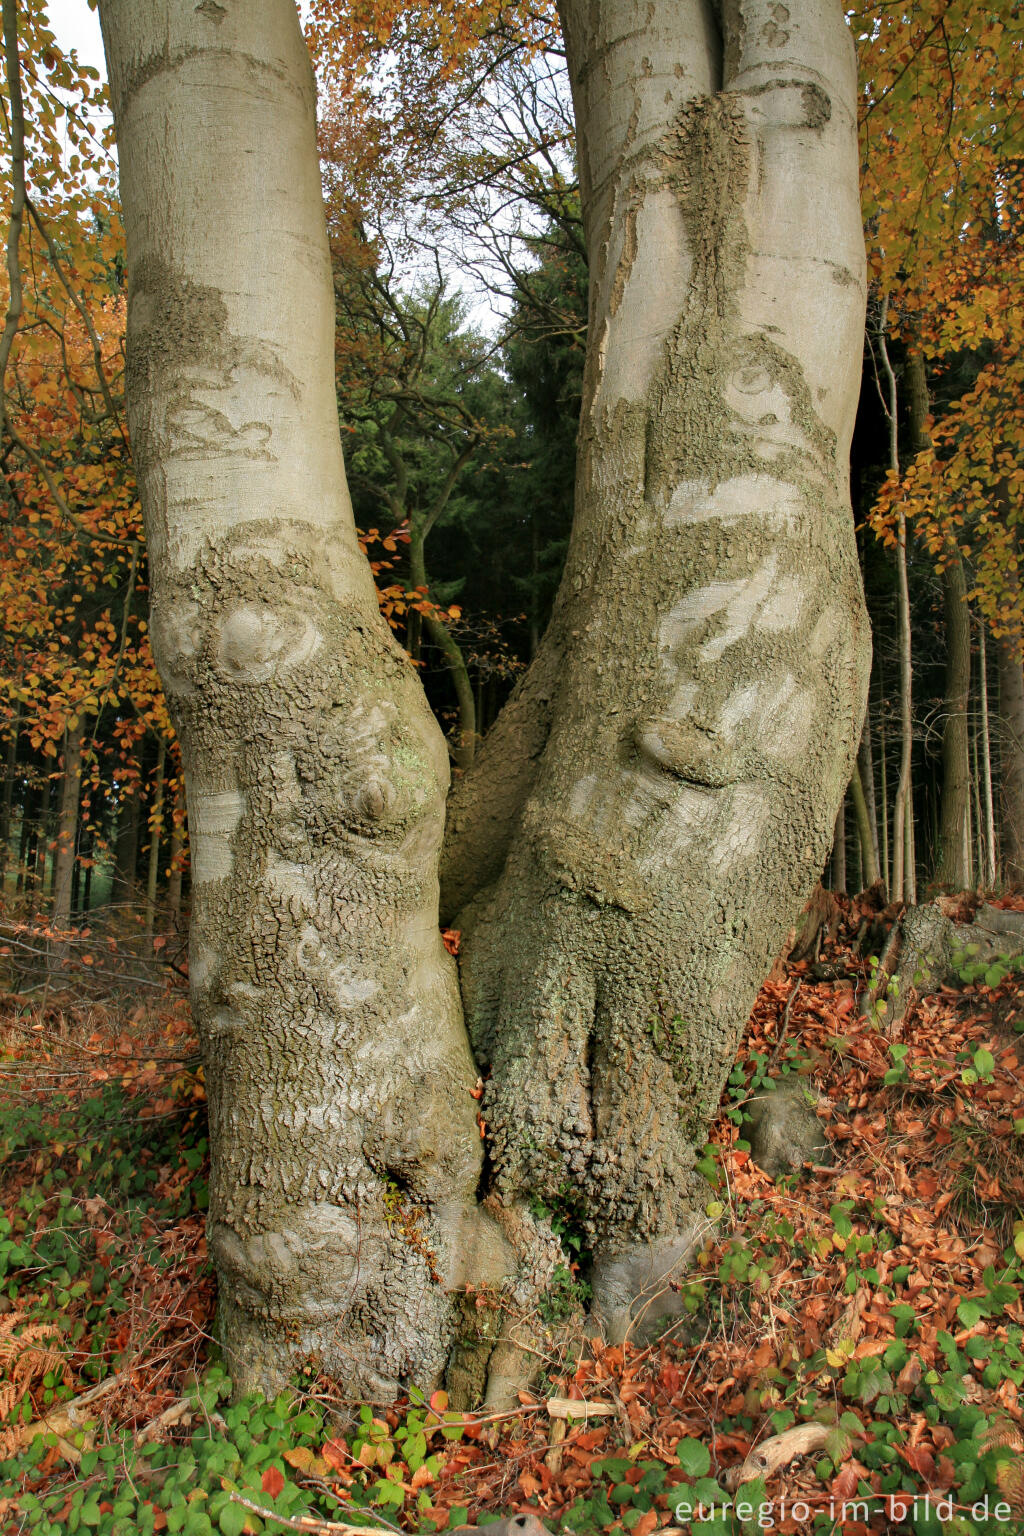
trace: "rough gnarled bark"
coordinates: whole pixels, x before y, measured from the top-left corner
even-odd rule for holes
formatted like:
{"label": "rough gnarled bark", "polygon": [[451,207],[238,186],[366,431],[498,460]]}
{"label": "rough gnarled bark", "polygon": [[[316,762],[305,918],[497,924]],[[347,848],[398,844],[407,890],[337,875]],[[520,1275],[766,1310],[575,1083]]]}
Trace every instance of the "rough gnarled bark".
{"label": "rough gnarled bark", "polygon": [[[518,1275],[525,1295],[544,1270],[528,1200],[578,1197],[595,1252],[595,1302],[610,1333],[624,1332],[638,1291],[655,1297],[700,1230],[703,1193],[694,1158],[759,982],[820,871],[861,731],[869,649],[845,474],[858,382],[864,287],[853,113],[856,72],[839,0],[726,0],[717,19],[708,0],[565,0],[564,21],[576,109],[593,289],[573,543],[549,635],[453,806],[448,905],[461,909],[473,1044],[491,1073],[484,1108],[493,1152],[493,1198],[476,1205],[482,1153],[454,971],[437,934],[437,864],[448,772],[444,744],[413,671],[385,628],[352,527],[335,417],[330,275],[314,144],[312,78],[292,0],[100,0],[118,134],[129,260],[129,400],[152,569],[153,644],[183,750],[192,844],[192,989],[207,1067],[213,1158],[209,1244],[219,1271],[223,1337],[238,1386],[275,1384],[293,1361],[312,1353],[352,1391],[379,1397],[439,1375],[453,1334],[453,1293]],[[515,1357],[506,1350],[490,1373],[507,1390]]]}
{"label": "rough gnarled bark", "polygon": [[181,744],[187,783],[192,864],[191,984],[207,1070],[212,1150],[209,1239],[220,1281],[220,1324],[236,1387],[276,1386],[297,1360],[313,1355],[353,1393],[390,1397],[402,1381],[436,1381],[452,1341],[454,1292],[464,1278],[499,1282],[511,1263],[504,1237],[475,1201],[482,1151],[471,1092],[477,1075],[463,1027],[455,970],[437,931],[437,867],[449,773],[445,745],[413,671],[380,617],[369,569],[357,546],[341,457],[333,374],[333,293],[315,145],[314,79],[292,0],[102,0],[101,9],[117,131],[129,263],[128,382],[132,437],[151,559],[153,646]]}
{"label": "rough gnarled bark", "polygon": [[579,1196],[595,1252],[595,1305],[613,1335],[628,1327],[630,1297],[664,1288],[665,1274],[691,1249],[704,1198],[694,1159],[759,983],[821,869],[860,735],[867,686],[868,636],[848,498],[847,459],[858,388],[865,285],[854,132],[855,61],[836,0],[726,3],[719,30],[710,6],[673,0],[564,0],[563,18],[575,104],[591,276],[590,331],[571,548],[549,635],[512,705],[453,807],[449,905],[462,904],[465,994],[473,1044],[490,1071],[486,1106],[497,1186],[504,1198]]}

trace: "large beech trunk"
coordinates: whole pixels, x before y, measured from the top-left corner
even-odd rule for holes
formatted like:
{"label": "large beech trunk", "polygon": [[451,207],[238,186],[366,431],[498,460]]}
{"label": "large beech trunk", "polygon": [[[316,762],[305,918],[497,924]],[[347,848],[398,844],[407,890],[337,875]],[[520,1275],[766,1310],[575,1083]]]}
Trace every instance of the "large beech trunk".
{"label": "large beech trunk", "polygon": [[820,872],[860,737],[870,650],[848,495],[847,460],[859,379],[865,284],[854,128],[855,61],[840,6],[831,0],[725,3],[719,31],[711,6],[670,0],[564,0],[563,21],[574,98],[591,276],[590,329],[571,548],[551,627],[537,659],[453,805],[446,909],[462,909],[464,989],[473,1044],[490,1072],[485,1105],[496,1181],[505,1200],[574,1190],[593,1243],[595,1306],[613,1336],[626,1331],[631,1296],[664,1288],[664,1274],[691,1250],[707,1193],[693,1165],[758,986]]}
{"label": "large beech trunk", "polygon": [[[708,0],[567,0],[563,15],[576,108],[592,279],[590,342],[572,548],[550,632],[453,807],[447,907],[462,910],[472,1041],[490,1076],[484,1101],[494,1181],[486,1207],[476,1205],[482,1151],[455,974],[438,936],[436,871],[448,774],[445,748],[413,671],[386,630],[354,535],[335,421],[330,277],[314,142],[313,81],[291,0],[100,0],[118,134],[129,261],[129,387],[132,431],[153,570],[153,642],[184,753],[193,865],[191,985],[207,1065],[213,1157],[210,1240],[220,1279],[224,1339],[238,1385],[275,1383],[292,1361],[313,1353],[353,1391],[380,1397],[438,1376],[453,1333],[453,1292],[515,1276],[519,1303],[542,1281],[550,1258],[528,1202],[573,1194],[594,1244],[596,1309],[612,1335],[626,1331],[631,1300],[690,1252],[705,1199],[694,1158],[760,980],[819,874],[861,733],[869,648],[845,474],[858,380],[865,289],[854,136],[854,57],[838,0],[726,1],[720,27]],[[506,1357],[490,1374],[508,1390]]]}
{"label": "large beech trunk", "polygon": [[387,1398],[406,1380],[435,1381],[445,1362],[453,1326],[452,1292],[465,1279],[499,1282],[511,1264],[499,1228],[475,1205],[482,1151],[472,1091],[477,1075],[463,1026],[455,968],[437,931],[437,867],[449,774],[446,747],[411,667],[380,617],[369,568],[357,544],[342,462],[333,377],[333,292],[316,151],[314,78],[292,0],[102,0],[101,13],[117,132],[128,255],[129,414],[152,569],[152,644],[181,743],[187,786],[192,864],[191,981],[208,1080],[212,1158],[209,1239],[220,1282],[220,1326],[236,1387],[275,1387],[298,1361],[314,1355],[354,1393]]}

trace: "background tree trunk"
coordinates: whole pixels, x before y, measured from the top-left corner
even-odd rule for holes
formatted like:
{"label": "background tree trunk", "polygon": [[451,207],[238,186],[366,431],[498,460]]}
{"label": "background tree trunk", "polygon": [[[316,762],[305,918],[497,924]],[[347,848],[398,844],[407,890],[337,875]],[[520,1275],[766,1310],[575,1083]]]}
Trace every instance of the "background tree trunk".
{"label": "background tree trunk", "polygon": [[[898,649],[900,668],[899,708],[900,716],[900,765],[893,811],[893,845],[891,898],[896,901],[916,902],[915,862],[912,853],[913,798],[912,787],[912,757],[913,737],[911,620],[907,560],[907,529],[902,502],[897,511],[897,571]],[[878,331],[878,343],[888,384],[887,408],[890,443],[889,468],[899,474],[898,399],[897,383],[887,346],[888,298],[884,295]]]}
{"label": "background tree trunk", "polygon": [[182,901],[183,873],[182,867],[184,854],[185,826],[179,815],[179,803],[178,798],[181,792],[179,781],[174,781],[175,803],[170,832],[167,901],[168,911],[172,928],[176,931],[180,928]]}
{"label": "background tree trunk", "polygon": [[[69,927],[72,907],[72,881],[75,864],[81,786],[84,727],[82,718],[77,718],[67,724],[65,733],[62,776],[56,840],[53,863],[54,877],[53,884],[52,927],[58,935]],[[58,967],[66,956],[67,944],[59,936],[51,947],[50,958]]]}
{"label": "background tree trunk", "polygon": [[114,872],[112,894],[115,901],[127,904],[134,900],[136,885],[141,812],[141,785],[136,781],[127,792],[123,790],[115,843]]}
{"label": "background tree trunk", "polygon": [[855,767],[850,783],[850,794],[856,818],[860,851],[860,869],[861,889],[871,886],[879,879],[878,867],[871,835],[871,822],[859,767]]}
{"label": "background tree trunk", "polygon": [[[971,669],[970,621],[964,568],[959,550],[951,540],[946,548],[943,581],[947,659],[945,682],[945,714],[942,751],[943,767],[940,819],[938,873],[940,882],[951,890],[968,889],[973,882],[970,836],[970,755],[968,717]],[[930,403],[925,359],[919,343],[913,342],[907,350],[908,438],[910,454],[916,455],[930,446]]]}
{"label": "background tree trunk", "polygon": [[166,760],[166,742],[161,738],[159,742],[157,762],[153,782],[153,796],[149,819],[150,840],[148,849],[145,922],[145,950],[150,957],[153,953],[153,943],[164,814],[164,784]]}
{"label": "background tree trunk", "polygon": [[0,899],[3,895],[11,850],[12,816],[15,780],[17,775],[17,749],[21,718],[21,703],[17,700],[13,706],[5,755],[4,783],[0,805]]}
{"label": "background tree trunk", "polygon": [[1024,881],[1024,675],[1018,636],[1006,636],[997,641],[999,675],[1000,753],[1002,788],[1002,845],[1004,881],[1011,886],[1020,886]]}
{"label": "background tree trunk", "polygon": [[37,905],[44,892],[50,837],[50,811],[52,795],[52,780],[47,772],[43,781],[39,797],[32,851],[32,869],[29,887],[36,897]]}
{"label": "background tree trunk", "polygon": [[192,852],[191,985],[208,1082],[212,1161],[208,1242],[219,1275],[220,1331],[236,1389],[275,1389],[303,1358],[315,1357],[351,1397],[391,1400],[402,1383],[436,1381],[452,1343],[453,1294],[465,1280],[497,1285],[513,1266],[508,1241],[474,1199],[482,1165],[472,1059],[463,1026],[455,970],[437,929],[437,863],[449,774],[447,750],[411,667],[380,616],[369,567],[357,544],[342,464],[334,383],[333,292],[316,146],[314,80],[293,0],[235,0],[228,6],[181,0],[103,0],[100,7],[115,117],[128,258],[129,420],[152,567],[152,644],[182,748]]}
{"label": "background tree trunk", "polygon": [[845,796],[838,810],[834,827],[831,860],[831,888],[835,894],[845,894],[847,889],[846,824],[846,800]]}
{"label": "background tree trunk", "polygon": [[887,754],[887,743],[883,694],[883,707],[880,712],[880,749],[879,756],[881,807],[881,831],[882,875],[888,897],[892,900],[892,890],[889,828]]}
{"label": "background tree trunk", "polygon": [[[462,651],[445,624],[433,616],[425,615],[422,619],[422,624],[429,637],[441,652],[452,679],[457,701],[458,723],[453,756],[457,766],[464,769],[470,767],[475,755],[478,731],[476,706],[472,683]],[[410,526],[410,580],[413,587],[429,587],[425,563],[424,538],[414,518]]]}
{"label": "background tree trunk", "polygon": [[[861,734],[870,650],[847,489],[848,452],[859,378],[865,283],[854,127],[855,65],[841,10],[832,0],[791,4],[784,25],[755,3],[724,5],[724,56],[711,6],[667,0],[566,0],[562,13],[575,106],[590,270],[591,311],[572,543],[550,630],[511,710],[520,768],[502,780],[486,748],[454,808],[451,905],[462,905],[464,988],[474,1044],[491,1073],[485,1097],[496,1185],[506,1200],[576,1191],[594,1253],[595,1309],[612,1337],[622,1337],[637,1293],[669,1311],[663,1277],[699,1239],[706,1189],[693,1166],[757,988],[821,870]],[[457,845],[494,821],[490,783],[517,790],[498,843],[509,852],[496,884],[481,891]]]}
{"label": "background tree trunk", "polygon": [[16,894],[20,894],[32,886],[32,856],[35,821],[35,813],[39,800],[39,792],[26,781],[22,805],[16,884]]}
{"label": "background tree trunk", "polygon": [[993,890],[996,884],[997,876],[991,741],[989,710],[986,626],[984,618],[978,615],[979,690],[981,709],[981,735],[982,779],[984,794],[985,840],[986,857],[985,874],[986,889]]}
{"label": "background tree trunk", "polygon": [[858,767],[863,790],[870,832],[874,875],[875,880],[883,878],[877,808],[874,758],[872,738],[870,694],[858,754]]}
{"label": "background tree trunk", "polygon": [[951,558],[943,573],[947,659],[945,685],[945,718],[943,734],[943,774],[941,807],[939,879],[946,888],[957,891],[970,888],[973,883],[970,837],[970,771],[968,714],[971,668],[970,617],[963,564],[958,554]]}

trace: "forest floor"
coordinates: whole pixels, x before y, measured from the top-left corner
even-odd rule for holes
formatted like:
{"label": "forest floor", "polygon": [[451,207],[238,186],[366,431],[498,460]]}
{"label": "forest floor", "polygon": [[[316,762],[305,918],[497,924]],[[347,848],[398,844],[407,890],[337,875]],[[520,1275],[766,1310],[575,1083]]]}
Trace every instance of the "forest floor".
{"label": "forest floor", "polygon": [[[456,1416],[441,1392],[426,1401],[364,1406],[342,1424],[332,1384],[312,1374],[274,1402],[233,1404],[211,1335],[215,1291],[204,1242],[207,1155],[203,1079],[181,989],[116,1004],[87,978],[88,952],[79,945],[77,992],[0,996],[0,1531],[50,1533],[337,1531],[378,1519],[395,1531],[439,1531],[516,1512],[537,1515],[552,1531],[649,1533],[672,1524],[709,1536],[740,1530],[951,1533],[1024,1532],[1024,1041],[1024,975],[995,970],[918,1001],[894,1040],[858,1007],[868,969],[850,950],[862,914],[851,910],[827,956],[839,980],[816,981],[805,962],[764,986],[704,1156],[718,1231],[683,1284],[687,1322],[652,1347],[602,1348],[578,1324],[554,1328],[543,1377],[512,1415]],[[766,1177],[739,1138],[740,1104],[770,1076],[796,1074],[815,1096],[836,1158],[833,1167],[807,1166],[789,1188]]]}

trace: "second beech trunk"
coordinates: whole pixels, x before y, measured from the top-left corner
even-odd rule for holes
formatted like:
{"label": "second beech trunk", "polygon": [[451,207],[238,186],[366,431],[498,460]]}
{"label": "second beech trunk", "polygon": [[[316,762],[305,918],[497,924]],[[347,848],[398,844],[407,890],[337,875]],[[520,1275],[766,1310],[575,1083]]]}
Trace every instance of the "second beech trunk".
{"label": "second beech trunk", "polygon": [[630,1327],[630,1299],[665,1291],[664,1276],[693,1249],[707,1195],[694,1163],[758,986],[821,869],[861,735],[870,649],[848,494],[848,452],[859,381],[865,279],[854,139],[854,53],[838,3],[725,4],[723,43],[711,6],[667,0],[566,0],[562,10],[575,107],[591,278],[590,326],[571,547],[551,626],[537,659],[453,806],[448,900],[465,932],[463,982],[473,1045],[490,1071],[486,1107],[497,1186],[506,1200],[576,1191],[593,1247],[595,1308],[613,1337]]}

